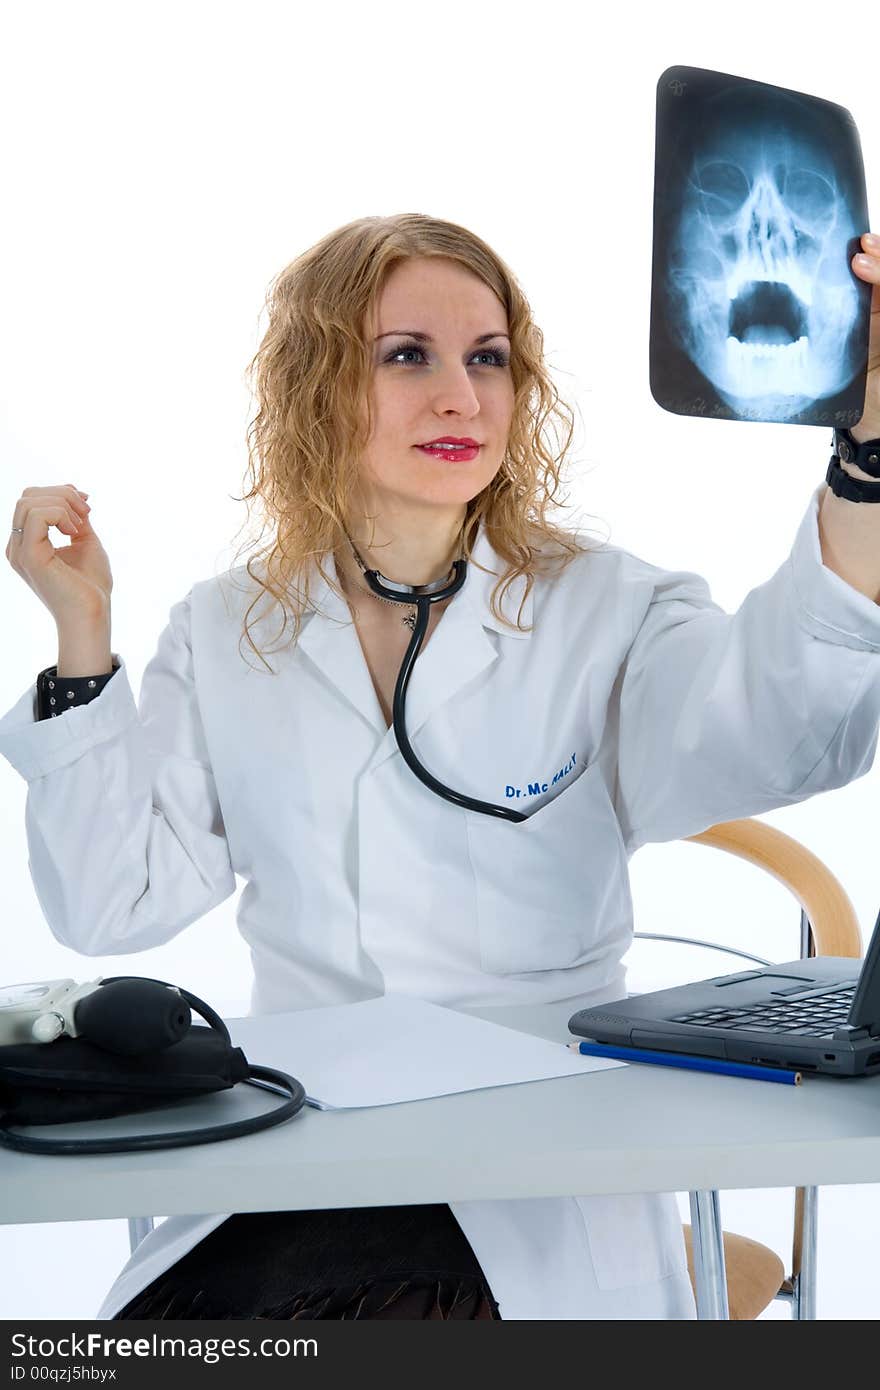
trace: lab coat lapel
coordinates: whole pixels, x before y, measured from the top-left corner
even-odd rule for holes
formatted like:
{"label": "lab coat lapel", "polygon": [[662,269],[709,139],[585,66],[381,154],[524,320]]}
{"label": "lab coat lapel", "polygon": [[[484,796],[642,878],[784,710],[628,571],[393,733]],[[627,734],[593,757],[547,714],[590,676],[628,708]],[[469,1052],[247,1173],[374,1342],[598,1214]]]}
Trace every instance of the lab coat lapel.
{"label": "lab coat lapel", "polygon": [[[347,602],[333,591],[315,565],[310,583],[310,598],[317,606],[318,611],[310,611],[298,640],[298,647],[357,712],[382,737],[386,732],[385,723]],[[323,561],[325,570],[338,582],[335,562],[331,553]]]}
{"label": "lab coat lapel", "polygon": [[[491,592],[504,568],[481,527],[471,555],[489,574],[469,563],[466,582],[447,608],[416,661],[406,694],[406,729],[411,738],[436,711],[498,658],[500,647],[495,633],[517,640],[531,635],[502,624],[491,611]],[[315,566],[309,592],[320,611],[310,613],[299,639],[299,647],[366,722],[385,739],[373,766],[397,750],[393,731],[387,729],[347,603],[334,592]],[[504,598],[504,611],[515,622],[525,582],[521,575],[511,586]],[[532,624],[532,593],[523,604],[522,623]],[[338,580],[332,554],[323,560],[327,573]]]}
{"label": "lab coat lapel", "polygon": [[[491,611],[491,592],[504,565],[489,543],[481,526],[471,557],[491,572],[485,573],[470,562],[464,586],[453,598],[415,662],[407,690],[405,718],[407,732],[411,742],[434,713],[480,676],[501,655],[503,648],[496,633],[515,639],[529,638],[530,633],[517,631],[500,622]],[[525,582],[520,576],[505,596],[504,611],[515,620]],[[387,742],[373,761],[373,767],[398,750],[397,742],[392,729],[387,733]],[[530,626],[532,614],[531,592],[523,607],[522,623]]]}
{"label": "lab coat lapel", "polygon": [[465,599],[465,591],[475,572],[470,567],[464,587],[445,610],[427,645],[418,656],[409,681],[406,703],[406,728],[410,736],[416,734],[436,710],[498,658],[497,646],[482,626],[472,603]]}

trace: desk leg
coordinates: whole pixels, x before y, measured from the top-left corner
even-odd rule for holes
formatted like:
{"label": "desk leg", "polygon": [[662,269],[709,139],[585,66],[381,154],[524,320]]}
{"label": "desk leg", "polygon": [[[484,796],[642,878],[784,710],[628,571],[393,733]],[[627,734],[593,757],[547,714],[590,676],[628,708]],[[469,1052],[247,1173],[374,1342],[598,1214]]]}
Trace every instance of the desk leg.
{"label": "desk leg", "polygon": [[139,1244],[154,1228],[153,1217],[130,1217],[128,1221],[130,1245],[130,1252],[133,1253]]}
{"label": "desk leg", "polygon": [[793,1286],[792,1307],[792,1318],[816,1320],[816,1288],[817,1276],[816,1255],[818,1212],[818,1189],[814,1186],[796,1189],[795,1234],[792,1282]]}
{"label": "desk leg", "polygon": [[705,1191],[693,1191],[689,1193],[692,1231],[697,1313],[698,1319],[727,1320],[729,1315],[719,1197],[717,1190]]}

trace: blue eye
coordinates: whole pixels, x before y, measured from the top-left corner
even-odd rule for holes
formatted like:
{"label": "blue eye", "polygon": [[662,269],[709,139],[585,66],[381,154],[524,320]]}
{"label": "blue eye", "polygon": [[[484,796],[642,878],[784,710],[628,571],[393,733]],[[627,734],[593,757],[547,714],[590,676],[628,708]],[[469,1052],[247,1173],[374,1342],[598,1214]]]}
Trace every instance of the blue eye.
{"label": "blue eye", "polygon": [[[422,346],[414,342],[402,344],[383,360],[390,364],[405,353],[415,352],[424,355],[424,350]],[[473,356],[487,356],[496,358],[494,365],[498,367],[506,367],[509,362],[509,358],[503,351],[494,349],[481,349]]]}

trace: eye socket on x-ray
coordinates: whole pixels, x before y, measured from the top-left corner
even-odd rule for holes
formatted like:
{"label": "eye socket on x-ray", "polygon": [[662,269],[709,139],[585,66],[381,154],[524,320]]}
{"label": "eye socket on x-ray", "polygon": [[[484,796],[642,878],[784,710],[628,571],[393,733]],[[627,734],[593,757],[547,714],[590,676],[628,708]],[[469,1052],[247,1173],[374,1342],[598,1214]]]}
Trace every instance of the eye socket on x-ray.
{"label": "eye socket on x-ray", "polygon": [[[835,213],[835,191],[829,180],[813,170],[802,168],[789,169],[779,162],[772,171],[778,193],[782,202],[802,225],[795,224],[795,232],[826,230]],[[692,181],[703,196],[707,216],[735,215],[746,202],[752,190],[751,181],[741,166],[722,159],[712,159],[695,166]]]}
{"label": "eye socket on x-ray", "polygon": [[749,182],[741,168],[727,161],[715,159],[707,161],[694,169],[693,181],[706,200],[706,208],[708,215],[718,212],[737,212],[749,195]]}
{"label": "eye socket on x-ray", "polygon": [[727,419],[772,421],[849,427],[863,415],[872,287],[858,279],[849,263],[869,222],[858,131],[848,110],[822,99],[725,74],[694,68],[668,68],[658,81],[654,200],[654,241],[650,349],[651,391],[660,406],[675,413]]}
{"label": "eye socket on x-ray", "polygon": [[805,225],[825,229],[829,226],[835,214],[835,191],[830,182],[820,174],[806,169],[796,169],[784,174],[781,196],[794,215],[801,218]]}

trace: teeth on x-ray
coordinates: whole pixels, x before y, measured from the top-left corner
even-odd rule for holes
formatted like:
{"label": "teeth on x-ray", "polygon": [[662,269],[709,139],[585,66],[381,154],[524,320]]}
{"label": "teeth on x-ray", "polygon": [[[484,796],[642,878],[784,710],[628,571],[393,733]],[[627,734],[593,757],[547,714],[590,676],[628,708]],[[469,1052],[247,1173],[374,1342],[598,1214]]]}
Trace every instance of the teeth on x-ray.
{"label": "teeth on x-ray", "polygon": [[784,345],[756,341],[742,342],[732,335],[727,338],[727,366],[734,389],[746,395],[759,382],[765,389],[783,391],[787,383],[798,378],[794,375],[806,367],[809,344],[806,335],[792,343]]}
{"label": "teeth on x-ray", "polygon": [[803,303],[787,284],[767,280],[751,281],[741,284],[730,305],[730,331],[726,341],[728,379],[734,391],[748,396],[759,384],[763,390],[784,392],[787,383],[797,380],[806,367],[809,342],[806,332],[806,315]]}
{"label": "teeth on x-ray", "polygon": [[765,391],[784,393],[787,384],[797,380],[806,367],[809,344],[804,304],[786,283],[766,280],[750,280],[740,286],[731,303],[729,333],[726,340],[727,360],[727,379],[733,392],[745,395],[753,394],[758,386]]}

